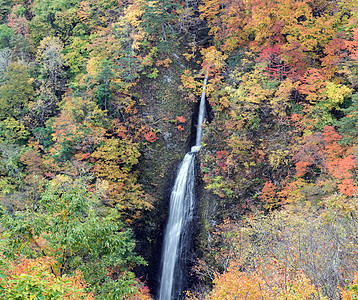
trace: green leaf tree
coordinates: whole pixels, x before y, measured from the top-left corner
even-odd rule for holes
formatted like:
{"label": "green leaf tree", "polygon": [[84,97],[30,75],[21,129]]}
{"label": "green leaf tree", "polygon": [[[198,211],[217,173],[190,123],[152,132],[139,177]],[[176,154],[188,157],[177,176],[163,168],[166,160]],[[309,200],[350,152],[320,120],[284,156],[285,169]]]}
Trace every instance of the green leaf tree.
{"label": "green leaf tree", "polygon": [[[128,288],[135,283],[134,276],[129,270],[135,265],[144,263],[143,259],[133,252],[135,244],[131,236],[131,232],[125,228],[116,209],[105,210],[99,207],[98,199],[95,194],[91,192],[83,179],[71,181],[67,176],[59,176],[49,184],[38,202],[24,211],[18,211],[13,216],[4,211],[1,221],[3,229],[3,238],[7,240],[4,254],[10,257],[20,254],[35,258],[44,257],[51,257],[56,261],[51,267],[52,273],[58,276],[66,274],[71,274],[77,270],[81,271],[90,289],[99,295],[99,299],[106,299],[101,296],[115,292],[130,295],[129,290],[136,292],[136,288]],[[120,280],[116,280],[119,274],[123,275]],[[122,299],[114,295],[113,299]]]}
{"label": "green leaf tree", "polygon": [[28,67],[17,62],[9,64],[4,74],[4,81],[5,83],[0,86],[0,120],[3,120],[8,117],[13,117],[18,118],[24,115],[26,111],[27,106],[33,98],[34,94],[34,90],[32,86],[33,79],[29,76]]}

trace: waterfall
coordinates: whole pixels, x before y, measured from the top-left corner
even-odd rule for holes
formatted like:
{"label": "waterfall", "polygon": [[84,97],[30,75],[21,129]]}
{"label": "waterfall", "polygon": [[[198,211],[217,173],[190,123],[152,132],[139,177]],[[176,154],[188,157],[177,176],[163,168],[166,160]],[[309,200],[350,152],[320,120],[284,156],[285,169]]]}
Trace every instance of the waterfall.
{"label": "waterfall", "polygon": [[162,258],[162,269],[159,294],[159,300],[166,300],[177,299],[182,291],[182,286],[185,275],[180,267],[186,260],[190,238],[187,233],[193,217],[195,202],[195,155],[200,150],[202,134],[202,126],[205,114],[205,92],[208,75],[206,75],[204,81],[202,94],[199,109],[196,137],[196,144],[192,147],[190,152],[186,154],[179,168],[170,199],[169,217],[165,232],[164,244]]}
{"label": "waterfall", "polygon": [[196,142],[196,146],[201,146],[202,131],[205,113],[205,93],[208,76],[207,74],[204,79],[203,89],[202,93],[201,98],[199,109],[198,121],[197,125]]}

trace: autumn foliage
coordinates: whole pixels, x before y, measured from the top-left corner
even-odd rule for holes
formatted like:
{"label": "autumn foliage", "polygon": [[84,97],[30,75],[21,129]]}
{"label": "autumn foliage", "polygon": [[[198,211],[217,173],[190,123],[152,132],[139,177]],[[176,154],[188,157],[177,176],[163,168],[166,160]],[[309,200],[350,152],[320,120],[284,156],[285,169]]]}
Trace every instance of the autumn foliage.
{"label": "autumn foliage", "polygon": [[[111,1],[77,0],[43,1],[0,0],[0,152],[1,252],[0,291],[2,299],[14,297],[15,293],[22,292],[28,297],[67,299],[150,299],[149,290],[131,271],[144,261],[133,252],[136,237],[139,251],[148,259],[157,251],[161,236],[157,231],[167,218],[163,210],[170,172],[183,156],[189,140],[192,112],[202,92],[203,79],[207,76],[206,97],[208,104],[201,149],[198,155],[201,200],[198,206],[199,233],[194,247],[199,250],[193,270],[198,297],[210,299],[354,299],[357,295],[357,241],[355,237],[358,183],[357,172],[358,110],[358,27],[357,1],[269,0],[217,0],[195,1],[151,0]],[[148,278],[152,287],[156,279]],[[151,275],[151,264],[146,272]]]}
{"label": "autumn foliage", "polygon": [[1,272],[0,291],[2,299],[15,299],[20,296],[27,299],[37,298],[58,299],[64,299],[68,300],[75,299],[94,299],[93,294],[85,292],[86,284],[82,278],[81,274],[77,273],[72,276],[57,276],[53,274],[52,267],[55,263],[55,261],[47,256],[39,259],[33,259],[19,258],[16,263],[10,262],[2,258],[1,263]]}

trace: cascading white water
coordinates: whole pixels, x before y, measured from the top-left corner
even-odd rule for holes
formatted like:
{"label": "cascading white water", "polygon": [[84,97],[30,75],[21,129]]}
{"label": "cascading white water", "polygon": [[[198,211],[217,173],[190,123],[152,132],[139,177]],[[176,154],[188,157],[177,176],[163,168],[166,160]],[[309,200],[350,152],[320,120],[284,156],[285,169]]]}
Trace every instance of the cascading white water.
{"label": "cascading white water", "polygon": [[201,142],[203,125],[205,113],[205,93],[208,76],[207,74],[204,79],[203,89],[200,102],[198,120],[197,125],[196,142],[196,146],[201,146]]}
{"label": "cascading white water", "polygon": [[185,233],[193,218],[194,207],[195,203],[195,154],[200,150],[202,134],[202,126],[205,114],[205,92],[208,76],[206,75],[204,81],[203,90],[200,102],[196,136],[196,145],[192,147],[190,152],[186,154],[179,169],[171,195],[170,202],[169,219],[166,227],[162,259],[162,269],[159,294],[159,300],[166,300],[177,299],[181,291],[182,283],[184,274],[180,271],[180,260],[185,260],[188,242]]}

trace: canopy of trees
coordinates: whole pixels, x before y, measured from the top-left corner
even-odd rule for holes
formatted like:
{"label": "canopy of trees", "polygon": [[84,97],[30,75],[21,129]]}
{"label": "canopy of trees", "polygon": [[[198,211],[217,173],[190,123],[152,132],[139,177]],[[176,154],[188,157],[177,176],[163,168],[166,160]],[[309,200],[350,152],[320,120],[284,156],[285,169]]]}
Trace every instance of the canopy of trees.
{"label": "canopy of trees", "polygon": [[[328,1],[324,0],[208,0],[204,1],[142,0],[117,1],[109,0],[0,0],[0,202],[1,206],[0,271],[0,294],[2,299],[148,299],[155,296],[155,275],[146,269],[150,249],[159,249],[161,228],[165,218],[164,192],[174,165],[190,138],[190,118],[201,90],[202,80],[208,73],[207,100],[211,107],[204,127],[203,146],[199,154],[202,195],[199,206],[200,233],[195,241],[197,254],[193,262],[194,284],[186,294],[187,299],[354,299],[358,298],[357,205],[358,182],[357,165],[358,117],[358,6],[355,0]],[[146,279],[154,289],[150,295]]]}

